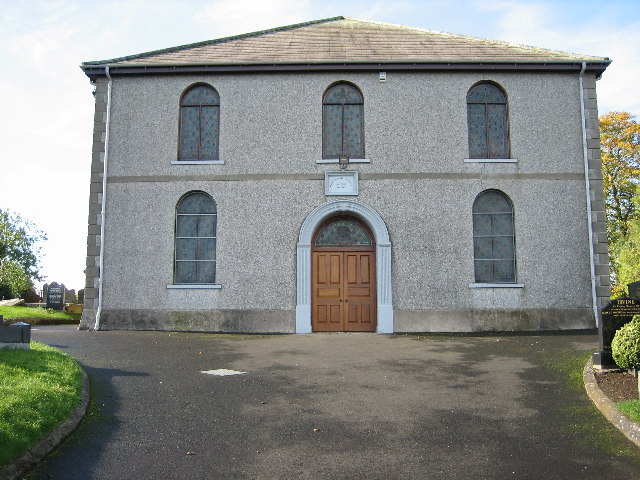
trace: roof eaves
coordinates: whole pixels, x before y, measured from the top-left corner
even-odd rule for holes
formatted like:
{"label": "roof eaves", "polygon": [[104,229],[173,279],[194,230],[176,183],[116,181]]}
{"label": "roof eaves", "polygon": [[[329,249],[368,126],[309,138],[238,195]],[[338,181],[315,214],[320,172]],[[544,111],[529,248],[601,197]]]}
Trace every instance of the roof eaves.
{"label": "roof eaves", "polygon": [[539,60],[511,59],[506,58],[493,60],[487,59],[478,59],[442,58],[430,60],[419,58],[410,58],[392,59],[367,59],[359,60],[355,59],[345,60],[316,60],[264,61],[221,62],[200,62],[134,63],[111,63],[91,65],[84,64],[80,67],[101,67],[108,66],[112,68],[133,68],[138,67],[145,68],[168,67],[194,67],[205,66],[209,67],[216,66],[269,65],[275,66],[282,65],[312,65],[335,64],[351,65],[366,64],[405,64],[409,65],[428,64],[442,64],[446,65],[459,64],[472,64],[477,65],[488,64],[512,65],[525,64],[558,64],[575,65],[584,62],[588,64],[610,64],[611,60],[607,58],[576,58]]}
{"label": "roof eaves", "polygon": [[331,22],[345,19],[347,17],[341,16],[337,16],[323,19],[310,21],[258,31],[232,36],[215,39],[162,49],[147,52],[138,54],[103,60],[82,62],[81,69],[85,66],[104,65],[130,60],[139,59],[149,56],[205,46],[219,44],[231,41],[291,30],[308,26]]}
{"label": "roof eaves", "polygon": [[[384,68],[389,71],[423,71],[427,70],[438,71],[452,70],[456,71],[467,70],[510,71],[580,71],[584,60],[546,61],[499,61],[457,60],[453,61],[441,60],[427,62],[423,61],[409,61],[405,60],[397,61],[385,60],[387,61],[360,61],[344,62],[334,61],[271,63],[257,62],[200,64],[119,64],[110,66],[110,74],[115,75],[125,75],[214,72],[225,73],[237,73],[291,71],[345,71],[352,70],[363,71]],[[586,71],[601,75],[611,62],[608,60],[599,62],[585,61],[587,65]],[[81,66],[87,76],[94,78],[105,73],[105,65]]]}

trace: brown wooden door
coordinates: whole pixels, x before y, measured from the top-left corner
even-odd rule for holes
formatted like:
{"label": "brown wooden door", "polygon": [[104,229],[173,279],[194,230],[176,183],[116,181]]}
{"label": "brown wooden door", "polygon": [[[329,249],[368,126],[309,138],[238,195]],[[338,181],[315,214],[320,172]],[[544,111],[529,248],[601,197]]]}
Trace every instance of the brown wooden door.
{"label": "brown wooden door", "polygon": [[313,251],[312,260],[312,323],[313,331],[375,331],[376,325],[375,255],[373,250],[363,251],[346,250],[338,251],[323,251]]}

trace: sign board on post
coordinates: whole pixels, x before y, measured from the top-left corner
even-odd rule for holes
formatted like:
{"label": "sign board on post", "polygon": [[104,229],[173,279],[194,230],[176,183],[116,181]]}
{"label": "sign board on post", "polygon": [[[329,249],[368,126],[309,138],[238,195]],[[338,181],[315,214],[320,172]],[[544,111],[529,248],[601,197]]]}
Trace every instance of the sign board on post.
{"label": "sign board on post", "polygon": [[47,308],[52,308],[56,310],[63,310],[65,301],[65,289],[63,285],[57,286],[59,285],[52,286],[51,284],[48,289],[46,302],[47,304]]}
{"label": "sign board on post", "polygon": [[617,330],[632,320],[634,315],[640,315],[640,299],[626,297],[613,300],[602,310],[602,320],[599,333],[600,335],[600,352],[593,355],[593,363],[602,367],[614,367],[616,366],[611,353],[611,344]]}

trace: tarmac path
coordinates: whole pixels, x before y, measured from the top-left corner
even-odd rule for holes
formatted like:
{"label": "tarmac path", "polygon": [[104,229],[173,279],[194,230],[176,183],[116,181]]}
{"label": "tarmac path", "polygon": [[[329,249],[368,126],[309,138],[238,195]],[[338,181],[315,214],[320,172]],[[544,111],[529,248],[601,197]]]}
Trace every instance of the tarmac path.
{"label": "tarmac path", "polygon": [[[585,362],[589,352],[597,350],[597,336],[590,334],[452,336],[415,336],[363,334],[260,335],[252,336],[130,331],[88,332],[65,326],[33,326],[32,339],[58,347],[78,360],[90,375],[94,406],[75,432],[26,477],[31,480],[154,479],[568,479],[640,480],[640,451],[608,423],[591,404],[583,388],[568,384],[564,370],[567,363]],[[217,376],[201,372],[220,369],[247,372],[239,375]]]}

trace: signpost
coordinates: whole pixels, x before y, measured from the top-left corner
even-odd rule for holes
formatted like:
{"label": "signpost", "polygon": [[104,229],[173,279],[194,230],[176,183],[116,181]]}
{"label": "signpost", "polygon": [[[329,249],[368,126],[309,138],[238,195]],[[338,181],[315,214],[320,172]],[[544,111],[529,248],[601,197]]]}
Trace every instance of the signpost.
{"label": "signpost", "polygon": [[640,315],[640,298],[635,298],[626,297],[613,300],[602,310],[602,321],[599,329],[600,351],[593,354],[593,364],[602,368],[615,368],[616,366],[611,353],[611,343],[617,330],[632,320],[634,315]]}
{"label": "signpost", "polygon": [[47,308],[52,308],[56,310],[63,310],[65,301],[65,289],[63,285],[50,285],[48,288],[46,303],[47,303]]}

